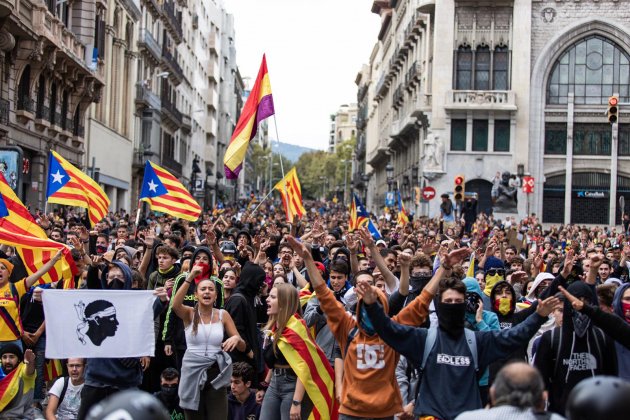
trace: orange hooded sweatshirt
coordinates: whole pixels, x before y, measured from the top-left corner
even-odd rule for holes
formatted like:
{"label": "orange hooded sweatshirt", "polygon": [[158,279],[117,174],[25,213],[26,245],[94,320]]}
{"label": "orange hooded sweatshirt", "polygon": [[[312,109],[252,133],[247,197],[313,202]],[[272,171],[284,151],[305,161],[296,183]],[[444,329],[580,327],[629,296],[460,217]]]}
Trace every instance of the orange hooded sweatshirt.
{"label": "orange hooded sweatshirt", "polygon": [[[341,406],[339,412],[351,416],[376,418],[392,416],[402,411],[402,399],[395,375],[395,370],[400,356],[382,341],[378,335],[370,336],[363,330],[356,319],[346,311],[344,307],[334,296],[332,291],[323,283],[315,290],[323,311],[327,316],[327,322],[341,348],[344,355],[344,374]],[[410,325],[419,325],[423,323],[428,313],[428,305],[433,295],[423,292],[395,318],[396,321]],[[379,291],[378,298],[387,313],[388,307],[387,298]],[[349,334],[357,326],[359,331],[346,349]],[[360,316],[361,299],[357,304],[356,313]]]}

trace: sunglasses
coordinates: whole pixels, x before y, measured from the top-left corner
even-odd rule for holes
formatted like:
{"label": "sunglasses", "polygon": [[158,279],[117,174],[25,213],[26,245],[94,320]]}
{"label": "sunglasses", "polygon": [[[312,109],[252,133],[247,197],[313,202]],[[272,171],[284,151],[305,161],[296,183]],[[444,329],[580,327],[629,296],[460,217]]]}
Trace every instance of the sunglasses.
{"label": "sunglasses", "polygon": [[505,275],[505,270],[503,269],[491,269],[486,272],[487,277],[488,276],[494,276],[498,274],[498,275],[503,276]]}

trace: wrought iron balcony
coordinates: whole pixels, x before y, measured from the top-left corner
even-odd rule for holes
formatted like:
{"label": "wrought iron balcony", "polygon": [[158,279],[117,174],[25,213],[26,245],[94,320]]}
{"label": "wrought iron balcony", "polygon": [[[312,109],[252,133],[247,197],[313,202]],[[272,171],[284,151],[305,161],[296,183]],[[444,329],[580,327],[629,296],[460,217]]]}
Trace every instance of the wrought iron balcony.
{"label": "wrought iron balcony", "polygon": [[181,23],[176,14],[175,9],[174,3],[170,1],[165,1],[163,4],[163,12],[166,29],[168,30],[171,36],[176,44],[180,44],[183,39],[183,33]]}
{"label": "wrought iron balcony", "polygon": [[37,107],[36,113],[36,117],[37,119],[46,120],[46,121],[50,119],[50,110],[48,106],[38,104]]}
{"label": "wrought iron balcony", "polygon": [[136,85],[136,105],[143,105],[149,108],[157,109],[161,109],[161,101],[159,97],[145,85],[144,86],[141,82]]}
{"label": "wrought iron balcony", "polygon": [[183,122],[183,118],[182,114],[164,93],[161,95],[162,115],[162,119],[166,118],[170,121],[170,125],[176,128],[180,128]]}
{"label": "wrought iron balcony", "polygon": [[182,164],[176,161],[174,158],[167,155],[163,155],[165,156],[162,156],[162,163],[167,169],[171,170],[176,177],[180,176],[182,173]]}
{"label": "wrought iron balcony", "polygon": [[167,71],[169,71],[169,76],[173,76],[171,78],[176,84],[180,84],[184,80],[185,76],[183,71],[180,65],[178,64],[176,59],[166,46],[164,43],[162,50],[162,61]]}
{"label": "wrought iron balcony", "polygon": [[140,31],[138,45],[141,51],[147,52],[152,59],[157,63],[159,62],[162,56],[160,46],[151,33],[151,32],[146,29],[141,29]]}
{"label": "wrought iron balcony", "polygon": [[17,109],[32,113],[34,109],[34,100],[31,98],[27,96],[21,96],[19,97],[18,98],[17,105]]}

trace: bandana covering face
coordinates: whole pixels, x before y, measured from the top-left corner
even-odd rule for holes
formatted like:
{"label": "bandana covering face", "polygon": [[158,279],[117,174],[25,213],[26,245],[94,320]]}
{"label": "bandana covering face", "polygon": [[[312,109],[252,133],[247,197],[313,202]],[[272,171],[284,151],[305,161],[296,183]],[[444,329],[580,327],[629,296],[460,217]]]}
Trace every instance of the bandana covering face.
{"label": "bandana covering face", "polygon": [[573,319],[574,330],[576,334],[580,337],[584,336],[587,330],[590,325],[591,319],[585,314],[575,311],[574,310],[572,315]]}
{"label": "bandana covering face", "polygon": [[493,288],[495,284],[499,282],[504,280],[503,276],[499,275],[500,274],[496,274],[493,276],[486,276],[485,278],[486,284],[484,289],[484,293],[488,296],[490,296],[492,288]]}
{"label": "bandana covering face", "polygon": [[199,283],[200,281],[204,279],[208,279],[210,274],[210,268],[209,264],[203,263],[198,263],[194,265],[201,267],[202,271],[203,272],[194,279],[195,283]]}
{"label": "bandana covering face", "polygon": [[625,314],[630,311],[630,303],[628,303],[622,302],[622,308],[625,318],[625,319],[629,324],[630,322],[630,316],[626,315]]}
{"label": "bandana covering face", "polygon": [[510,312],[512,299],[509,297],[505,298],[496,298],[494,304],[495,310],[497,310],[500,314],[504,316],[508,314]]}

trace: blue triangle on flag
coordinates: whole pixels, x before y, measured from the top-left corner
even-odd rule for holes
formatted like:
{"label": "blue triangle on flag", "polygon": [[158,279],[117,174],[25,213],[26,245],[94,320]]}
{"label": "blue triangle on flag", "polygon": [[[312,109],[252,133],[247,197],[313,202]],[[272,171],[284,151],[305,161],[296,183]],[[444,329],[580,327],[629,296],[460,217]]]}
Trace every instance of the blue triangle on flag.
{"label": "blue triangle on flag", "polygon": [[9,212],[5,202],[4,199],[3,195],[0,193],[0,218],[3,218],[9,216]]}
{"label": "blue triangle on flag", "polygon": [[47,184],[47,191],[46,196],[47,198],[54,194],[65,185],[70,181],[70,177],[66,171],[51,152],[49,155],[49,166]]}
{"label": "blue triangle on flag", "polygon": [[140,199],[145,198],[152,198],[160,196],[168,193],[168,191],[157,175],[149,161],[147,161],[145,166],[145,170],[144,175],[140,197]]}

